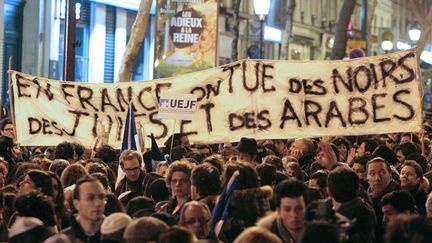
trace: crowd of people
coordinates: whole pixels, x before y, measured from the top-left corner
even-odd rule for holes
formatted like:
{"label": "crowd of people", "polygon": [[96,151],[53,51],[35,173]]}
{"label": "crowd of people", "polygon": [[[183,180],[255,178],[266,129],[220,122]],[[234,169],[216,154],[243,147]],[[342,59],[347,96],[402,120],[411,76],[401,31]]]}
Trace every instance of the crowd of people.
{"label": "crowd of people", "polygon": [[[160,152],[171,156],[169,161],[153,161],[155,151],[149,150],[142,153],[132,150],[119,151],[108,144],[101,145],[93,151],[78,144],[65,141],[53,147],[19,147],[14,140],[15,128],[9,119],[3,119],[0,125],[0,242],[7,242],[213,242],[254,242],[289,243],[330,242],[393,243],[404,242],[421,243],[432,242],[432,169],[431,132],[427,132],[420,138],[412,133],[365,136],[257,140],[245,137],[236,143],[190,145],[187,135],[175,134],[169,138]],[[221,194],[233,188],[223,222],[215,216],[222,203]],[[117,178],[118,171],[124,172],[124,178]],[[233,176],[237,179],[234,185],[228,183]]]}

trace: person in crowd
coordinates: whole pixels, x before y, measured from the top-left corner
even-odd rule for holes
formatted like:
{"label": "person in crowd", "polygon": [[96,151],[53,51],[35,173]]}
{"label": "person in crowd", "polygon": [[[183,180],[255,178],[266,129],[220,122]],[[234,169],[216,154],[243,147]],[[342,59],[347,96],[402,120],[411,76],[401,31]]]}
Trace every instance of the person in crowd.
{"label": "person in crowd", "polygon": [[221,238],[232,242],[244,229],[255,224],[257,220],[266,214],[270,209],[270,203],[269,201],[272,195],[273,191],[270,186],[260,186],[259,177],[257,172],[251,163],[245,162],[228,163],[223,177],[228,183],[232,175],[237,171],[239,172],[238,181],[234,191],[233,192],[226,220],[222,229]]}
{"label": "person in crowd", "polygon": [[76,163],[77,164],[73,164],[65,168],[60,178],[61,181],[63,186],[66,188],[75,184],[80,178],[89,174],[83,165]]}
{"label": "person in crowd", "polygon": [[382,211],[383,215],[383,223],[387,224],[395,220],[397,216],[404,214],[415,214],[416,212],[415,203],[413,198],[407,191],[398,190],[386,194],[381,200]]}
{"label": "person in crowd", "polygon": [[197,240],[191,232],[184,227],[176,225],[171,227],[167,230],[162,233],[161,234],[158,238],[158,243],[175,243],[173,242],[180,243],[192,243],[197,242]]}
{"label": "person in crowd", "polygon": [[[151,182],[149,189],[150,199],[151,197],[155,204],[166,201],[169,199],[170,195],[170,193],[167,187],[166,186],[165,179],[163,178],[158,178]],[[158,210],[158,209],[159,208],[155,209]]]}
{"label": "person in crowd", "polygon": [[118,150],[114,149],[112,146],[105,144],[97,148],[95,155],[95,158],[99,158],[100,159],[105,163],[107,164],[114,161],[117,161],[119,157]]}
{"label": "person in crowd", "polygon": [[[0,135],[0,157],[4,157],[3,158],[9,165],[9,173],[14,170],[15,165],[17,161],[16,162],[16,157],[15,152],[16,154],[15,147],[16,145],[11,137],[2,135],[1,137]],[[10,178],[11,174],[9,174]]]}
{"label": "person in crowd", "polygon": [[383,214],[381,208],[381,200],[384,195],[390,192],[401,189],[398,183],[392,179],[391,170],[389,163],[385,160],[379,157],[370,160],[367,164],[367,179],[369,184],[368,193],[373,205],[377,220],[375,231],[375,242],[383,242],[384,229],[383,224]]}
{"label": "person in crowd", "polygon": [[15,137],[15,129],[13,125],[12,120],[9,118],[5,118],[0,121],[0,135],[4,136],[8,136],[14,139]]}
{"label": "person in crowd", "polygon": [[246,229],[235,239],[234,243],[248,243],[252,242],[257,243],[282,243],[281,239],[273,233],[268,230],[264,228],[254,226]]}
{"label": "person in crowd", "polygon": [[207,163],[213,166],[218,170],[220,175],[223,175],[224,170],[225,160],[223,156],[219,154],[212,154],[204,159],[202,163]]}
{"label": "person in crowd", "polygon": [[36,218],[32,217],[19,217],[12,226],[9,231],[9,236],[8,243],[17,243],[30,242],[39,243],[46,242],[44,241],[54,233],[46,227],[42,221]]}
{"label": "person in crowd", "polygon": [[262,163],[266,163],[272,165],[276,168],[276,170],[280,171],[284,171],[284,165],[282,161],[281,157],[279,157],[275,155],[267,155],[269,156],[265,156],[262,160]]}
{"label": "person in crowd", "polygon": [[75,153],[73,144],[65,141],[66,142],[59,143],[55,148],[55,154],[54,152],[55,159],[62,159],[66,160],[71,164],[75,163]]}
{"label": "person in crowd", "polygon": [[29,170],[26,174],[23,179],[19,184],[20,188],[20,193],[32,192],[33,191],[39,192],[47,196],[53,197],[53,188],[51,178],[48,173],[40,170]]}
{"label": "person in crowd", "polygon": [[127,214],[133,218],[138,218],[144,216],[151,216],[151,214],[155,213],[155,204],[152,199],[144,196],[136,196],[131,199],[127,204],[126,209]]}
{"label": "person in crowd", "polygon": [[360,144],[356,151],[356,155],[359,156],[370,154],[372,154],[374,150],[378,147],[378,143],[375,140],[371,139],[364,139]]}
{"label": "person in crowd", "polygon": [[71,226],[61,231],[70,238],[74,242],[82,241],[83,242],[100,242],[100,228],[104,218],[104,211],[106,200],[106,193],[101,183],[95,178],[91,176],[84,176],[78,180],[78,181],[73,192],[73,205],[77,211],[77,215],[71,218]]}
{"label": "person in crowd", "polygon": [[168,225],[159,219],[154,217],[146,217],[146,216],[134,220],[128,224],[126,228],[123,236],[126,242],[131,243],[154,242],[158,242],[158,237],[164,232],[169,229]]}
{"label": "person in crowd", "polygon": [[196,201],[186,202],[180,215],[180,219],[179,224],[186,228],[195,235],[197,239],[203,240],[207,240],[216,241],[218,240],[215,234],[211,230],[211,214],[209,209],[206,204]]}
{"label": "person in crowd", "polygon": [[251,138],[242,137],[239,143],[236,148],[236,149],[238,153],[238,159],[242,161],[251,163],[255,163],[258,155],[258,148],[257,143],[255,139]]}
{"label": "person in crowd", "polygon": [[261,186],[267,185],[272,187],[273,188],[276,184],[276,174],[277,170],[275,166],[271,164],[267,163],[263,163],[258,165],[254,168],[256,169],[260,179],[260,182]]}
{"label": "person in crowd", "polygon": [[314,200],[325,199],[327,196],[327,183],[328,171],[324,170],[319,170],[315,172],[309,177],[309,181],[307,183],[309,190],[310,200]]}
{"label": "person in crowd", "polygon": [[295,161],[290,161],[292,162],[288,162],[285,169],[286,170],[286,174],[291,178],[294,178],[298,180],[303,181],[305,180],[306,176],[302,170],[300,165],[299,163]]}
{"label": "person in crowd", "polygon": [[388,225],[386,233],[386,243],[427,243],[432,242],[432,221],[420,216],[416,215],[403,215],[398,217],[392,222]]}
{"label": "person in crowd", "polygon": [[[317,242],[324,243],[337,243],[341,242],[338,226],[322,220],[320,221],[314,221],[307,225],[303,235],[300,241],[300,243],[313,243]],[[350,242],[358,242],[354,240],[352,241],[347,241]]]}
{"label": "person in crowd", "polygon": [[173,215],[178,220],[181,209],[185,203],[191,200],[191,183],[190,178],[194,165],[189,162],[183,161],[174,161],[169,167],[167,173],[166,180],[166,184],[170,191],[171,191],[172,197],[168,200],[166,204],[161,207],[160,211],[169,213]]}
{"label": "person in crowd", "polygon": [[33,217],[37,218],[43,222],[45,226],[47,226],[53,233],[57,232],[57,225],[54,204],[51,199],[44,195],[37,192],[33,191],[31,192],[18,194],[15,200],[15,207],[17,215],[16,220],[20,217]]}
{"label": "person in crowd", "polygon": [[342,162],[346,162],[348,157],[348,151],[350,151],[351,145],[350,141],[344,137],[335,137],[332,141],[331,143],[334,144],[339,152],[339,161]]}
{"label": "person in crowd", "polygon": [[359,191],[360,181],[356,173],[352,169],[342,166],[330,172],[327,178],[328,194],[331,199],[336,212],[341,214],[354,222],[352,235],[350,235],[351,242],[362,242],[367,243],[373,240],[376,221],[375,213],[372,207],[359,197]]}
{"label": "person in crowd", "polygon": [[316,162],[312,163],[310,170],[311,175],[312,174],[318,170],[322,169],[330,171],[339,165],[336,154],[329,143],[324,142],[320,142],[319,144],[318,151],[315,157],[316,161]]}
{"label": "person in crowd", "polygon": [[116,189],[115,193],[116,197],[123,193],[128,191],[137,192],[141,195],[143,195],[144,190],[143,186],[145,175],[142,169],[142,158],[140,154],[136,151],[132,150],[126,150],[121,153],[120,158],[119,157],[121,170],[125,173],[125,177],[120,181]]}
{"label": "person in crowd", "polygon": [[315,148],[314,144],[311,139],[301,138],[297,138],[299,139],[295,139],[295,140],[291,146],[289,152],[290,150],[289,155],[297,159],[303,171],[304,172],[308,175],[310,175],[310,167],[313,161],[315,154]]}
{"label": "person in crowd", "polygon": [[59,159],[55,159],[51,164],[49,167],[48,171],[54,173],[60,178],[63,172],[70,164],[67,160]]}
{"label": "person in crowd", "polygon": [[423,177],[423,170],[420,165],[416,162],[411,160],[407,160],[401,165],[400,178],[400,185],[402,190],[409,192],[414,199],[417,209],[420,214],[425,215],[426,211],[425,204],[429,187],[429,181]]}
{"label": "person in crowd", "polygon": [[215,205],[217,197],[220,191],[221,183],[220,175],[218,169],[214,167],[209,164],[201,164],[193,168],[191,175],[191,196],[192,200],[200,201],[205,203],[212,211]]}
{"label": "person in crowd", "polygon": [[164,147],[162,151],[164,155],[165,154],[170,154],[171,156],[171,150],[175,147],[181,146],[185,148],[186,148],[187,151],[190,151],[190,143],[187,135],[185,134],[180,133],[176,133],[172,135],[164,142]]}
{"label": "person in crowd", "polygon": [[406,159],[407,156],[413,153],[417,153],[418,151],[417,147],[411,142],[407,141],[395,147],[395,151],[394,149],[398,162],[398,163],[394,165],[395,168],[399,173],[402,165]]}
{"label": "person in crowd", "polygon": [[124,242],[124,237],[123,239],[124,232],[126,228],[132,220],[132,218],[126,214],[124,213],[113,213],[105,218],[101,226],[101,240],[104,241],[117,242],[119,243]]}
{"label": "person in crowd", "polygon": [[50,176],[52,184],[53,192],[53,201],[55,204],[55,209],[57,221],[57,226],[60,231],[62,229],[69,225],[69,212],[67,212],[65,207],[64,200],[64,193],[62,184],[60,180],[56,174],[52,172],[48,172],[49,177]]}
{"label": "person in crowd", "polygon": [[306,225],[305,218],[306,212],[306,208],[308,201],[308,188],[301,182],[295,179],[289,179],[278,184],[275,189],[275,194],[276,212],[270,214],[261,219],[257,224],[258,226],[269,230],[280,238],[284,242],[299,242]]}

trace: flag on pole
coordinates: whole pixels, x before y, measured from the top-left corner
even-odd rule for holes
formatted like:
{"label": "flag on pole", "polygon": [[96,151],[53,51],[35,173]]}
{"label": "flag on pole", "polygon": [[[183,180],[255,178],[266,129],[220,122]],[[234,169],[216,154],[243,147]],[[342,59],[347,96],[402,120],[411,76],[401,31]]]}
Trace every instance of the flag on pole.
{"label": "flag on pole", "polygon": [[[125,126],[123,135],[123,139],[121,148],[121,152],[125,151],[126,150],[134,150],[141,154],[141,150],[139,145],[139,138],[136,126],[133,108],[131,102],[128,107],[128,110],[127,115],[125,121]],[[121,168],[121,166],[119,166],[117,175],[116,188],[119,183],[124,177],[125,175]]]}
{"label": "flag on pole", "polygon": [[228,211],[232,195],[237,184],[238,182],[239,172],[238,170],[233,173],[233,174],[227,184],[225,184],[224,188],[213,210],[212,215],[211,222],[211,226],[217,236],[218,236],[221,230]]}
{"label": "flag on pole", "polygon": [[157,167],[159,163],[160,162],[165,160],[160,151],[153,133],[151,133],[151,159],[152,171],[156,171]]}

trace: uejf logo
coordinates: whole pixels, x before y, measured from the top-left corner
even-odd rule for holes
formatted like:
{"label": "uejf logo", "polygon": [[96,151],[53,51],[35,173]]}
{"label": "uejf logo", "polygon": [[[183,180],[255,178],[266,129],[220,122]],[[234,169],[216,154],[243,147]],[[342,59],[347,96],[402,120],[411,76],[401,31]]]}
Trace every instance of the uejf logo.
{"label": "uejf logo", "polygon": [[160,99],[159,107],[164,108],[168,108],[169,106],[169,101],[171,100],[167,99]]}
{"label": "uejf logo", "polygon": [[159,104],[160,108],[164,108],[181,109],[195,109],[196,105],[196,101],[192,100],[174,99],[160,99],[160,103]]}

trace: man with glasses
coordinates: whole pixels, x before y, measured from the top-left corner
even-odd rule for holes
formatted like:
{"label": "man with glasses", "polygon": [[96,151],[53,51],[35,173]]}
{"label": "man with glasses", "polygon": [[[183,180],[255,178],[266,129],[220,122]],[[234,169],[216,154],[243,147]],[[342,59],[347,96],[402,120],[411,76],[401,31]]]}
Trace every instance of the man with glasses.
{"label": "man with glasses", "polygon": [[210,230],[211,226],[211,221],[210,223],[211,215],[210,210],[204,203],[196,201],[186,202],[183,208],[180,217],[180,225],[184,226],[200,240],[206,240],[217,241],[216,235]]}
{"label": "man with glasses", "polygon": [[140,154],[136,151],[130,150],[125,150],[120,156],[119,160],[121,169],[125,173],[125,177],[120,181],[116,189],[115,194],[117,197],[121,194],[125,192],[131,191],[132,192],[136,192],[142,195],[143,193],[143,184],[145,176],[144,172],[142,170],[142,158]]}
{"label": "man with glasses", "polygon": [[95,177],[89,176],[85,176],[79,179],[73,192],[73,204],[78,213],[75,217],[72,217],[71,226],[61,232],[69,237],[72,242],[100,242],[100,228],[104,218],[104,212],[106,201],[106,193],[101,183]]}

